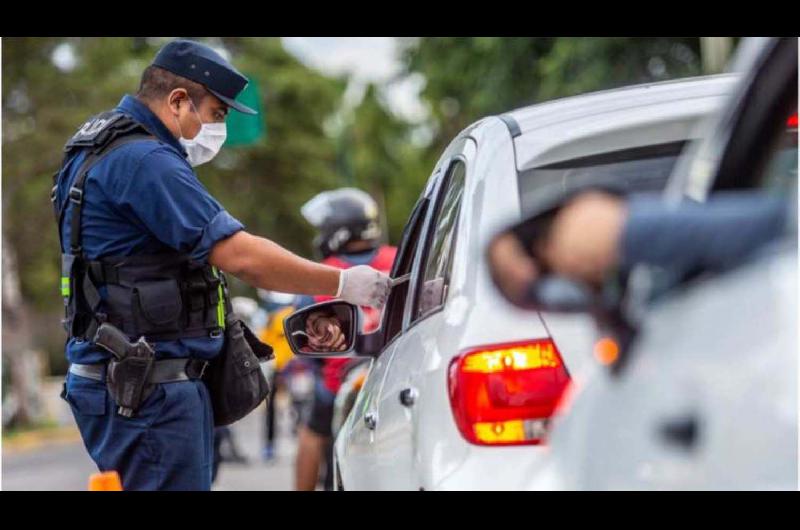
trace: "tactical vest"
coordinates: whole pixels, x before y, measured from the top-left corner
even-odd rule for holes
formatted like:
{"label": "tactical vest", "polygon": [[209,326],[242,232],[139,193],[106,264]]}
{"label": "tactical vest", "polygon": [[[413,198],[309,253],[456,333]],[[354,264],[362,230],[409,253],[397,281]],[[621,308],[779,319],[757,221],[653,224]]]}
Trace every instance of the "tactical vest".
{"label": "tactical vest", "polygon": [[[109,322],[134,339],[143,336],[150,341],[162,341],[207,336],[216,337],[221,335],[225,326],[225,318],[231,307],[224,275],[212,266],[191,259],[189,255],[175,251],[146,255],[110,257],[94,260],[87,259],[82,246],[81,215],[85,198],[84,191],[89,172],[97,163],[116,149],[128,143],[156,139],[142,125],[121,112],[111,111],[90,118],[67,143],[61,168],[54,176],[54,185],[51,195],[61,243],[61,230],[68,204],[72,203],[69,250],[62,249],[61,293],[64,301],[65,317],[62,323],[70,337],[91,341],[101,323]],[[87,150],[86,156],[65,199],[59,204],[57,197],[59,178],[67,178],[63,171],[66,161],[79,150]],[[105,290],[105,297],[101,297],[101,290]]]}

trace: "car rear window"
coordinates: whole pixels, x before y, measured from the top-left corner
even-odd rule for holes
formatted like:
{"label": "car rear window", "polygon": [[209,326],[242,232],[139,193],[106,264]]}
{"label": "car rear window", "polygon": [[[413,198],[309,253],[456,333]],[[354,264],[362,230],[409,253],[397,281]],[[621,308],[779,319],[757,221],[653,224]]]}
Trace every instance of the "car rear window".
{"label": "car rear window", "polygon": [[522,215],[532,215],[547,209],[564,196],[584,188],[600,186],[617,190],[623,193],[654,191],[662,191],[683,147],[686,142],[674,142],[605,153],[537,167],[520,172],[518,178]]}
{"label": "car rear window", "polygon": [[760,180],[760,187],[770,192],[781,195],[792,192],[797,187],[798,173],[798,131],[796,123],[797,114],[794,113],[795,125],[780,136],[778,142],[770,156],[764,173]]}

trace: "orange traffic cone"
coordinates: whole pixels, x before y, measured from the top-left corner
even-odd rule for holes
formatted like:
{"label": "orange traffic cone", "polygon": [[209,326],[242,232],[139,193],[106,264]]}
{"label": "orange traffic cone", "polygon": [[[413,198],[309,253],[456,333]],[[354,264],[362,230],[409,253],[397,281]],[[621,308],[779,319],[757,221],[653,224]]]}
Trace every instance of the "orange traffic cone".
{"label": "orange traffic cone", "polygon": [[115,471],[104,472],[92,474],[89,479],[89,491],[121,491],[123,490],[119,474]]}

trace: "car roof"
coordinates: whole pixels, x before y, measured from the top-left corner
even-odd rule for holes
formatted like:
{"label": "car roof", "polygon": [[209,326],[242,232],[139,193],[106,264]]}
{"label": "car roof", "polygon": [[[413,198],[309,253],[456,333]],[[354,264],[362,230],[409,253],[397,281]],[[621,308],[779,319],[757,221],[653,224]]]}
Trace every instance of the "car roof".
{"label": "car roof", "polygon": [[738,78],[738,74],[720,74],[624,87],[563,98],[515,110],[500,116],[508,125],[514,139],[517,159],[517,169],[522,170],[579,157],[648,145],[681,141],[696,137],[697,122],[719,108],[731,92]]}

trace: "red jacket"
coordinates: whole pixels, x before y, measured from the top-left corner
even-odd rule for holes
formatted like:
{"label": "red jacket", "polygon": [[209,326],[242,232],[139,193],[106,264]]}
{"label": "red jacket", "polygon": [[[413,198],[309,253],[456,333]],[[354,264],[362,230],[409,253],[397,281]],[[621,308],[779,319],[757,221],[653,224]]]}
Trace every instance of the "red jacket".
{"label": "red jacket", "polygon": [[[336,393],[341,385],[344,368],[351,360],[347,358],[337,358],[333,359],[324,359],[322,369],[323,383],[332,393]],[[397,249],[392,246],[381,246],[372,261],[366,264],[380,271],[388,274],[393,264]],[[381,311],[370,307],[362,307],[365,318],[362,332],[369,332],[379,328]],[[334,255],[321,260],[323,264],[342,269],[350,268],[355,265],[341,257]],[[315,302],[320,302],[335,299],[330,296],[315,296]]]}

